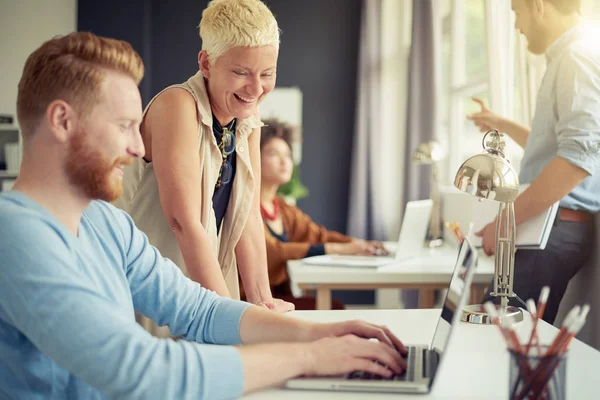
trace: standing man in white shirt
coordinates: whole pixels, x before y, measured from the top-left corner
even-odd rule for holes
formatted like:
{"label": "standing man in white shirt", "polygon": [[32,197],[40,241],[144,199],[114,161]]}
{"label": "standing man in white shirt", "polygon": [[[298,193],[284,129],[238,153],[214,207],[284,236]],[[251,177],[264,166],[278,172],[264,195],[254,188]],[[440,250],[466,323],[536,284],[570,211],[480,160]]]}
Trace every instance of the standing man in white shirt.
{"label": "standing man in white shirt", "polygon": [[[518,180],[531,186],[515,201],[515,215],[517,226],[539,214],[556,202],[560,201],[559,214],[545,250],[518,250],[515,256],[514,292],[523,299],[538,298],[542,286],[550,286],[551,290],[544,318],[549,324],[554,321],[561,300],[571,279],[590,258],[593,233],[592,214],[600,211],[600,47],[594,40],[592,28],[583,24],[580,12],[581,0],[512,0],[512,8],[516,16],[515,28],[527,38],[529,52],[546,55],[547,69],[538,92],[536,108],[530,128],[493,113],[480,99],[474,98],[481,106],[481,112],[468,116],[483,132],[493,128],[504,132],[525,149]],[[477,234],[483,238],[484,251],[489,255],[495,252],[495,220]]]}

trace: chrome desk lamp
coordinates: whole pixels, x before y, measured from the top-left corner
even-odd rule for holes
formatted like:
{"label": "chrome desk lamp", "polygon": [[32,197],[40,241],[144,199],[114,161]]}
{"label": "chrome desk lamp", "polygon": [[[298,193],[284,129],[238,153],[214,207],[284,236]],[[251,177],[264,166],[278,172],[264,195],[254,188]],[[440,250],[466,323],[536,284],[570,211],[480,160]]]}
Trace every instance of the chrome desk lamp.
{"label": "chrome desk lamp", "polygon": [[[514,210],[514,202],[518,195],[518,177],[516,172],[504,155],[505,142],[502,134],[495,130],[490,130],[482,138],[483,152],[468,159],[462,164],[456,175],[454,183],[455,187],[462,191],[483,199],[493,200],[499,202],[499,208],[496,224],[495,243],[496,243],[494,276],[492,296],[500,298],[500,303],[498,307],[500,314],[517,322],[522,321],[523,313],[518,307],[508,306],[509,298],[518,297],[513,291],[514,260],[516,229]],[[462,320],[473,323],[487,324],[491,323],[491,319],[481,304],[466,306],[463,312]]]}
{"label": "chrome desk lamp", "polygon": [[440,193],[437,175],[437,162],[443,159],[445,155],[442,146],[436,141],[429,141],[421,144],[413,151],[412,160],[416,165],[430,165],[431,169],[430,180],[430,197],[433,201],[432,212],[428,232],[431,240],[429,244],[431,248],[442,244],[441,236],[442,236],[441,222]]}

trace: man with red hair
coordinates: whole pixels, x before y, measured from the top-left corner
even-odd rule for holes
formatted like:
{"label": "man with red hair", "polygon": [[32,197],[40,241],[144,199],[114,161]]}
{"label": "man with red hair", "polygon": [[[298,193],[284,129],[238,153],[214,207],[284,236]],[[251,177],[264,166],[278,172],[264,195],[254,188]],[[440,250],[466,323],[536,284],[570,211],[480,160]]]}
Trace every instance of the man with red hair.
{"label": "man with red hair", "polygon": [[[123,167],[145,154],[139,130],[143,110],[138,86],[143,74],[143,62],[128,43],[84,33],[75,33],[46,42],[27,59],[19,86],[17,108],[23,136],[23,163],[13,190],[0,195],[0,397],[59,399],[67,398],[222,399],[239,397],[242,393],[281,382],[298,375],[334,375],[362,369],[388,377],[405,368],[403,345],[387,328],[357,321],[328,324],[310,323],[240,301],[223,298],[185,277],[179,269],[152,247],[127,214],[108,203],[121,195]],[[185,340],[160,339],[152,336],[134,321],[138,311]]]}

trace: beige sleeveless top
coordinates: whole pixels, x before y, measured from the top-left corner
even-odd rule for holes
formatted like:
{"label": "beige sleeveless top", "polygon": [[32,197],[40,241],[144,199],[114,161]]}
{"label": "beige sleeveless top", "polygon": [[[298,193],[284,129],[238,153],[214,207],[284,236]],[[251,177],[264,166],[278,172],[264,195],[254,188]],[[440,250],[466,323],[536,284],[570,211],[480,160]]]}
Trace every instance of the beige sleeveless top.
{"label": "beige sleeveless top", "polygon": [[[201,187],[202,191],[201,222],[209,237],[212,247],[217,255],[226,284],[232,298],[239,299],[240,295],[236,260],[234,250],[238,242],[250,212],[254,188],[254,179],[249,155],[248,138],[254,128],[260,128],[263,124],[255,117],[237,121],[235,137],[237,164],[231,195],[218,237],[212,198],[222,160],[222,156],[212,130],[213,118],[203,77],[200,71],[185,83],[171,86],[163,91],[173,87],[185,89],[194,97],[197,106],[199,123],[198,138],[198,149],[200,156]],[[163,256],[170,259],[188,276],[187,270],[175,235],[168,224],[160,204],[158,186],[152,163],[139,159],[126,168],[123,181],[123,195],[114,204],[130,214],[138,228],[148,236],[149,242],[157,248]],[[144,112],[144,116],[156,98],[160,93],[151,100]]]}

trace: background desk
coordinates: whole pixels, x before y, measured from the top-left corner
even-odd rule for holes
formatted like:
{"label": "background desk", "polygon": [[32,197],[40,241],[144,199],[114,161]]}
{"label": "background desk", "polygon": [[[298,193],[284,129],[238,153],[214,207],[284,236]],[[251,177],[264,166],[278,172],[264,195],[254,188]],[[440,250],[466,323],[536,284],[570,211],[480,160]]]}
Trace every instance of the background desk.
{"label": "background desk", "polygon": [[[436,289],[446,289],[451,277],[458,254],[458,248],[450,246],[445,246],[438,248],[423,250],[420,256],[377,268],[350,268],[338,266],[321,266],[305,265],[302,260],[288,261],[288,273],[293,284],[304,290],[316,290],[316,306],[318,310],[331,310],[331,290],[337,289],[344,290],[365,290],[390,288],[399,289],[419,289],[419,308],[432,308],[434,304],[434,294]],[[473,281],[471,292],[471,303],[476,303],[480,301],[483,295],[483,289],[492,281],[494,269],[494,260],[480,252],[478,266]]]}
{"label": "background desk", "polygon": [[[457,328],[438,373],[432,392],[427,395],[411,395],[341,392],[329,392],[294,390],[275,388],[262,391],[243,397],[248,400],[278,400],[381,399],[502,399],[508,399],[508,365],[509,359],[504,342],[495,326],[460,323]],[[312,321],[328,322],[359,318],[379,324],[385,324],[406,344],[430,344],[440,313],[439,308],[430,310],[355,310],[333,311],[294,311],[292,315]],[[598,399],[598,372],[600,368],[600,352],[575,339],[571,344],[567,362],[567,399],[579,400]],[[539,327],[540,337],[543,343],[551,342],[558,329],[542,321]],[[530,319],[526,317],[523,322],[517,324],[517,331],[523,337],[527,336],[531,329]]]}

